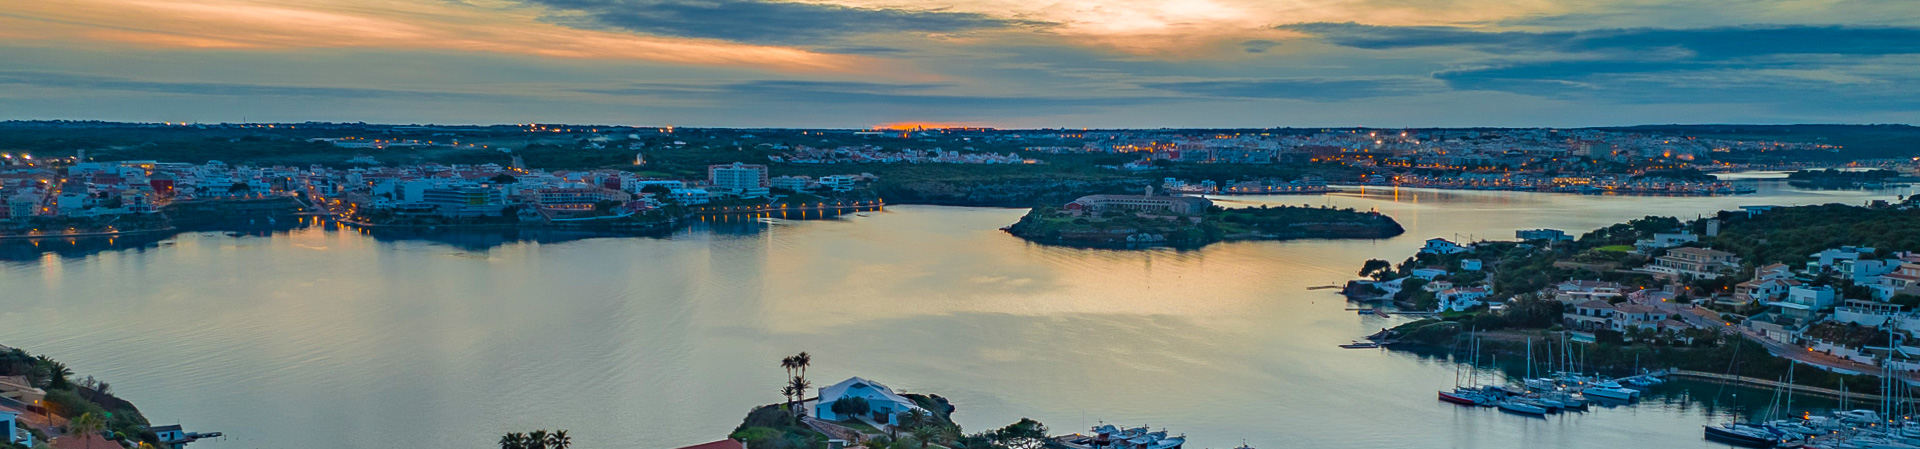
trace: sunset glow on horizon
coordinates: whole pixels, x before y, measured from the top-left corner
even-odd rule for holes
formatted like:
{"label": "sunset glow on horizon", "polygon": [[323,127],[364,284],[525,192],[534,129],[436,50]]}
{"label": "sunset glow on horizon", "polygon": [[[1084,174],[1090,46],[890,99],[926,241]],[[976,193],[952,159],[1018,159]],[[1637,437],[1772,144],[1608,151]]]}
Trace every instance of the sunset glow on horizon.
{"label": "sunset glow on horizon", "polygon": [[906,116],[979,126],[1560,126],[1674,123],[1920,122],[1920,4],[1897,0],[1841,2],[1746,0],[1741,8],[1703,2],[1601,4],[1564,0],[1460,0],[1418,5],[1384,0],[1069,0],[1061,2],[873,0],[790,2],[759,0],[318,0],[78,0],[11,4],[0,18],[0,56],[14,62],[0,71],[12,105],[8,119],[60,118],[153,121],[314,120],[471,123],[607,121],[608,117],[699,126],[860,126]]}

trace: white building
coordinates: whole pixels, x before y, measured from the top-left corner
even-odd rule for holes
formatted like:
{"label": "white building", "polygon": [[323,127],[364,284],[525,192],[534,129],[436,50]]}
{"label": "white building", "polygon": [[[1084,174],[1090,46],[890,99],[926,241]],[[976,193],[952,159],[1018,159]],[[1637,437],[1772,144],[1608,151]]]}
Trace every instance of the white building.
{"label": "white building", "polygon": [[1422,253],[1435,254],[1454,254],[1468,251],[1468,248],[1462,246],[1443,238],[1434,238],[1426,241],[1424,247],[1418,251]]}
{"label": "white building", "polygon": [[1451,288],[1440,292],[1435,296],[1439,301],[1439,311],[1464,311],[1476,306],[1484,304],[1481,300],[1490,295],[1490,291],[1485,287],[1472,287],[1470,288]]}
{"label": "white building", "polygon": [[763,197],[767,195],[767,189],[770,185],[767,166],[763,165],[753,165],[737,162],[732,164],[709,166],[709,184],[717,190],[729,195],[744,197]]}
{"label": "white building", "polygon": [[1637,241],[1635,244],[1636,249],[1642,252],[1649,252],[1656,249],[1671,248],[1682,244],[1698,242],[1699,236],[1684,231],[1680,233],[1657,233],[1650,239]]}
{"label": "white building", "polygon": [[857,177],[852,175],[831,175],[829,176],[824,176],[819,179],[819,184],[823,187],[828,188],[836,192],[846,192],[854,189]]}
{"label": "white building", "polygon": [[682,205],[694,205],[705,204],[711,201],[712,197],[711,193],[704,189],[692,188],[675,188],[670,191],[669,197],[674,201]]}
{"label": "white building", "polygon": [[880,424],[891,425],[899,424],[899,416],[913,410],[924,410],[911,400],[899,395],[884,385],[858,377],[853,377],[834,385],[820,389],[819,399],[813,410],[816,418],[832,421],[855,419],[850,415],[842,415],[833,411],[833,404],[838,401],[861,397],[867,404],[867,410],[858,412]]}

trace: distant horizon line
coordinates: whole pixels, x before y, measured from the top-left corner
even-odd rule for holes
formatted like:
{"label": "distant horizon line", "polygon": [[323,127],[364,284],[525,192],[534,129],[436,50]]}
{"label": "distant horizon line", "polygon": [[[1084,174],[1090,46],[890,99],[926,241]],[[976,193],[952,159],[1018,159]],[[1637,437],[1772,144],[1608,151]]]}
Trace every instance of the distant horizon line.
{"label": "distant horizon line", "polygon": [[1810,127],[1823,126],[1856,127],[1920,127],[1920,125],[1901,123],[1794,123],[1776,124],[1754,123],[1649,123],[1630,125],[1560,126],[1283,126],[1261,127],[1062,127],[1008,128],[968,124],[899,126],[895,125],[880,125],[861,127],[724,126],[708,126],[548,123],[499,123],[489,124],[467,123],[385,123],[322,121],[313,120],[297,122],[276,121],[208,122],[149,122],[81,119],[8,119],[0,122],[0,126],[26,124],[51,124],[64,123],[114,125],[193,126],[277,125],[343,125],[409,127],[491,128],[498,127],[597,127],[642,129],[646,128],[760,130],[903,131],[926,130],[1067,131],[1142,131],[1217,130],[1296,130],[1329,129],[1353,130],[1370,129],[1419,130],[1542,129],[1553,130],[1612,129],[1658,127]]}

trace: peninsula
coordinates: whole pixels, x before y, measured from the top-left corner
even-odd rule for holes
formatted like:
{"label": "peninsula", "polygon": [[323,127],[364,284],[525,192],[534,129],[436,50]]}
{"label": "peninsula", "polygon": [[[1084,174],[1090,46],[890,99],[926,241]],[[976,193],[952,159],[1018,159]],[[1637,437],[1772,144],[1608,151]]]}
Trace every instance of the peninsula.
{"label": "peninsula", "polygon": [[1108,248],[1143,248],[1161,246],[1181,248],[1194,248],[1221,241],[1250,240],[1280,240],[1310,238],[1386,238],[1404,233],[1404,229],[1390,217],[1376,212],[1326,207],[1254,207],[1229,209],[1216,206],[1207,198],[1184,196],[1155,196],[1149,191],[1147,195],[1088,195],[1059,207],[1035,207],[1017,223],[1003,229],[1013,235],[1037,243],[1065,246]]}

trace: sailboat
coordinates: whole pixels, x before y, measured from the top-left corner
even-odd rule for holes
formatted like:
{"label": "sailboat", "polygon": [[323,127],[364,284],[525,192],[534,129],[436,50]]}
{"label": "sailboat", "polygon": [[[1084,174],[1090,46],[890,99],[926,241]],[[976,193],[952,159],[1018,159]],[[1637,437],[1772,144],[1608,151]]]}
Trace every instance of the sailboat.
{"label": "sailboat", "polygon": [[[1462,365],[1456,364],[1456,378],[1455,387],[1451,390],[1439,390],[1437,396],[1440,401],[1463,405],[1484,406],[1492,406],[1497,398],[1490,392],[1480,388],[1464,386],[1460,383]],[[1470,352],[1472,361],[1477,363],[1478,345],[1477,334],[1470,334],[1474,345]],[[1473,385],[1474,373],[1470,371],[1467,385]]]}
{"label": "sailboat", "polygon": [[[1758,425],[1740,423],[1735,420],[1717,425],[1703,425],[1705,439],[1744,447],[1769,448],[1784,445],[1787,440],[1771,429]],[[1736,372],[1739,352],[1737,345],[1728,369],[1729,374]]]}

